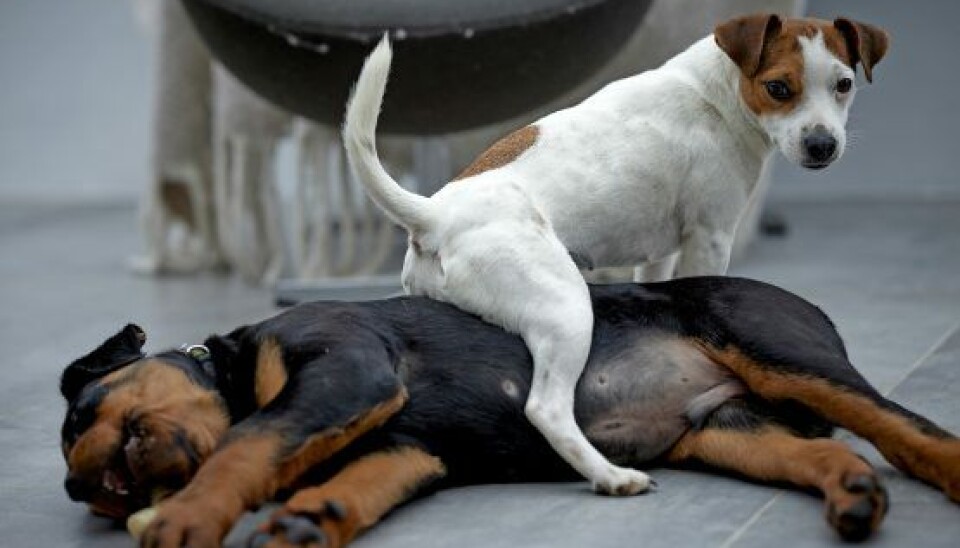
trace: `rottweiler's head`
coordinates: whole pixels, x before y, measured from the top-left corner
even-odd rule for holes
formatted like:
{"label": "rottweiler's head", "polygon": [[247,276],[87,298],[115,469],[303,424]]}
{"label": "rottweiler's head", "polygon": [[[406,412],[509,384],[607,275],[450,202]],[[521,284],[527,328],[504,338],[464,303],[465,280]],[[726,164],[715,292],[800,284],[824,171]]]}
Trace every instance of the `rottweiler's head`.
{"label": "rottweiler's head", "polygon": [[148,356],[141,351],[147,337],[140,327],[129,324],[89,354],[76,360],[66,368],[61,379],[61,392],[69,404],[61,432],[63,453],[68,466],[65,487],[71,499],[88,503],[94,513],[121,519],[150,504],[154,493],[179,489],[186,484],[229,427],[229,414],[216,390],[213,378],[200,359],[184,352],[174,351]]}

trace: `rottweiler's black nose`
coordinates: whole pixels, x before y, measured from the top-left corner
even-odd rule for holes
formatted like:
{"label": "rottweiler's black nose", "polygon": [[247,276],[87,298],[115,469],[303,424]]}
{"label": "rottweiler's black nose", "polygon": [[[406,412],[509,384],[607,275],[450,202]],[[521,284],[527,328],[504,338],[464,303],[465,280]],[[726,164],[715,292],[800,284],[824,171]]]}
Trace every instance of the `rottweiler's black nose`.
{"label": "rottweiler's black nose", "polygon": [[825,163],[832,160],[837,149],[837,140],[829,132],[824,129],[817,128],[802,138],[802,145],[809,159],[814,162],[821,163]]}
{"label": "rottweiler's black nose", "polygon": [[77,502],[84,502],[89,499],[92,489],[87,483],[73,475],[68,475],[64,482],[65,489],[70,499]]}

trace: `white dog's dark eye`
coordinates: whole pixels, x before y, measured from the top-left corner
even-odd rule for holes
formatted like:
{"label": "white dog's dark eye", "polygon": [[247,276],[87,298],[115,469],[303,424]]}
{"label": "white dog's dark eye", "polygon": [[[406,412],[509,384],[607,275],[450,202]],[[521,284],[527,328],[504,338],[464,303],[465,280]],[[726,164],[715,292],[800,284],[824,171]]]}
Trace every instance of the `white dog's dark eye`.
{"label": "white dog's dark eye", "polygon": [[766,89],[770,96],[779,101],[785,101],[791,98],[792,93],[787,83],[781,80],[773,80],[765,83]]}
{"label": "white dog's dark eye", "polygon": [[851,90],[853,81],[849,78],[842,78],[837,82],[836,89],[837,92],[843,94],[847,93]]}

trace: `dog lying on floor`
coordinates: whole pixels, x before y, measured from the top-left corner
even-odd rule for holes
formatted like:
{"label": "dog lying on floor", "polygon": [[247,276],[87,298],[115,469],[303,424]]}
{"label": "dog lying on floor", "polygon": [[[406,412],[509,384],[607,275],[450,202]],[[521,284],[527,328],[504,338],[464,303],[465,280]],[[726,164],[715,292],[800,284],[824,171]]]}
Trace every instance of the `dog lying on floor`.
{"label": "dog lying on floor", "polygon": [[[64,370],[60,388],[69,405],[61,433],[68,470],[65,486],[71,499],[87,502],[95,513],[120,519],[150,504],[153,491],[180,491],[161,502],[141,539],[143,547],[216,546],[243,512],[285,492],[293,494],[251,540],[252,546],[343,546],[399,504],[430,487],[497,482],[572,480],[578,477],[523,416],[532,374],[531,358],[520,338],[446,304],[416,296],[362,303],[322,302],[301,305],[260,323],[208,338],[204,347],[144,355],[144,331],[131,324]],[[653,284],[592,286],[591,297],[597,320],[589,364],[577,388],[576,419],[593,444],[611,461],[627,466],[697,463],[764,481],[783,482],[823,494],[828,522],[845,540],[862,540],[878,528],[888,507],[887,494],[872,466],[829,435],[837,425],[871,441],[892,464],[960,501],[960,439],[883,397],[855,371],[830,320],[816,307],[787,292],[759,282],[734,278],[702,277]]]}

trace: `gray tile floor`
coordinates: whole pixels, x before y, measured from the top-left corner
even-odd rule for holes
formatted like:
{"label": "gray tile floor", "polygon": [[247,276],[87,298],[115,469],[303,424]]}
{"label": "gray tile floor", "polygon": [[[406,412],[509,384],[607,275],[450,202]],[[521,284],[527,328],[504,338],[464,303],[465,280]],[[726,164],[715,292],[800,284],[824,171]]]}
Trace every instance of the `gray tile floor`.
{"label": "gray tile floor", "polygon": [[[124,203],[77,207],[22,204],[0,204],[0,327],[0,343],[7,356],[0,364],[0,536],[8,546],[127,546],[130,539],[68,501],[61,488],[63,469],[57,438],[63,405],[55,388],[61,367],[126,321],[137,321],[147,329],[152,350],[189,341],[271,313],[270,294],[222,277],[152,279],[133,276],[124,267],[126,257],[138,249],[133,208]],[[733,273],[772,281],[815,301],[834,317],[848,342],[853,360],[884,391],[949,428],[960,432],[960,223],[960,200],[929,202],[793,202],[774,203],[790,222],[791,232],[785,239],[763,239]],[[653,495],[621,500],[592,496],[583,484],[486,486],[444,492],[404,508],[359,541],[361,547],[428,546],[620,546],[627,543],[648,546],[769,546],[788,537],[792,545],[827,546],[838,543],[823,522],[821,505],[813,496],[687,471],[655,470],[661,489]],[[955,546],[960,532],[960,510],[939,494],[883,465],[894,503],[876,546]],[[853,441],[878,464],[883,461],[868,447]]]}

